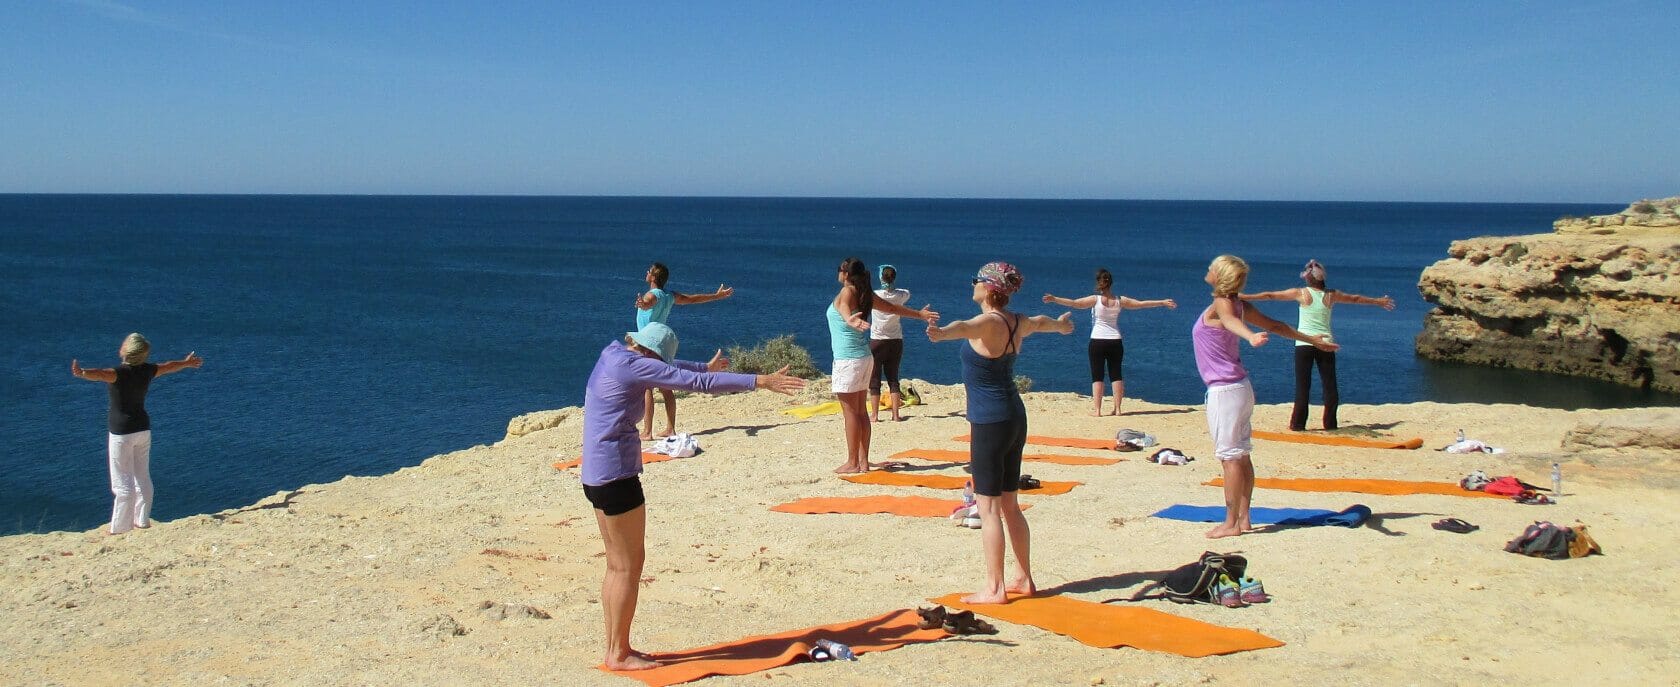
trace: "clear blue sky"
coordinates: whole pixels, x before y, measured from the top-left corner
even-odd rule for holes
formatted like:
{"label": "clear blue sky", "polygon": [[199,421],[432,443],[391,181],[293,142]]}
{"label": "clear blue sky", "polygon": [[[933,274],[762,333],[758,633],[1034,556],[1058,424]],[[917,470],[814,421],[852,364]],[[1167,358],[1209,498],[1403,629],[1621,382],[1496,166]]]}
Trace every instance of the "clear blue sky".
{"label": "clear blue sky", "polygon": [[1039,3],[883,2],[492,2],[16,0],[0,7],[0,192],[395,193],[1540,201],[1625,202],[1680,193],[1680,4],[1669,2],[1167,2]]}

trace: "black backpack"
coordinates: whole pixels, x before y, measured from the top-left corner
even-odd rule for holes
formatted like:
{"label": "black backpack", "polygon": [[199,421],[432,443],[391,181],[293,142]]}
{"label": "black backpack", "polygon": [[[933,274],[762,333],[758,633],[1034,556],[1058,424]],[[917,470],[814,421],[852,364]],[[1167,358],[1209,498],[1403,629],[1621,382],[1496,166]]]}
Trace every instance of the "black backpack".
{"label": "black backpack", "polygon": [[1247,562],[1245,557],[1231,553],[1217,553],[1209,551],[1203,553],[1198,561],[1180,567],[1166,574],[1161,580],[1151,583],[1129,598],[1119,598],[1107,600],[1102,603],[1121,601],[1139,601],[1155,599],[1165,599],[1178,603],[1218,603],[1213,591],[1215,584],[1221,575],[1228,575],[1235,582],[1245,576]]}

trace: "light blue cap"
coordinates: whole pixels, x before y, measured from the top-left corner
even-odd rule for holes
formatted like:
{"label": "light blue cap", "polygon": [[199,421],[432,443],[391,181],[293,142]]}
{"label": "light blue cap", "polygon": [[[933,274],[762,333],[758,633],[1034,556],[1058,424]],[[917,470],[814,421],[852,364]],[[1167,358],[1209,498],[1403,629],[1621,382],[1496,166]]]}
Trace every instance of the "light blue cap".
{"label": "light blue cap", "polygon": [[654,352],[665,362],[670,363],[674,358],[678,349],[678,339],[674,331],[664,323],[650,322],[638,331],[626,333],[637,344]]}

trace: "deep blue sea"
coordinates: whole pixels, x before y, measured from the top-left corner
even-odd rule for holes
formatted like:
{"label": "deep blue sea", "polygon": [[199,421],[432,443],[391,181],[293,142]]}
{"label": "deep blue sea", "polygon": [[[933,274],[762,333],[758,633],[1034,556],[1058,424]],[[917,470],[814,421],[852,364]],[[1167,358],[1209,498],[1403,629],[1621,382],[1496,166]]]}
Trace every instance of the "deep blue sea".
{"label": "deep blue sea", "polygon": [[[1476,236],[1546,232],[1556,217],[1618,211],[1613,205],[835,199],[0,195],[0,317],[7,329],[0,367],[0,533],[96,527],[109,517],[104,386],[70,377],[69,363],[112,367],[122,336],[137,330],[152,340],[154,362],[199,352],[205,367],[156,380],[147,402],[154,421],[153,471],[159,520],[230,508],[300,485],[389,472],[436,454],[501,439],[510,416],[578,404],[598,349],[633,326],[633,302],[651,260],[668,263],[676,291],[707,292],[726,282],[737,294],[725,302],[677,308],[672,317],[686,357],[704,359],[713,349],[793,332],[825,368],[830,357],[824,310],[836,290],[835,267],[847,256],[895,264],[915,307],[928,302],[948,318],[972,316],[969,278],[984,261],[1008,259],[1027,275],[1018,311],[1060,313],[1037,302],[1044,291],[1074,297],[1089,293],[1095,268],[1112,269],[1120,295],[1177,299],[1179,309],[1130,311],[1123,314],[1128,395],[1158,402],[1199,403],[1203,393],[1189,352],[1189,324],[1209,299],[1202,278],[1210,258],[1228,251],[1251,262],[1250,290],[1292,287],[1307,257],[1325,263],[1332,287],[1372,296],[1393,295],[1397,310],[1342,306],[1335,315],[1343,403],[1470,401],[1566,406],[1673,405],[1680,399],[1573,378],[1430,363],[1414,356],[1413,340],[1429,307],[1415,290],[1420,270],[1444,256],[1450,240]],[[1080,312],[1074,336],[1031,339],[1017,369],[1042,390],[1089,391],[1085,354],[1090,315]],[[1286,402],[1292,394],[1290,341],[1244,352],[1262,402]],[[908,326],[905,375],[944,382],[957,381],[956,344],[934,347]],[[1262,309],[1293,324],[1293,305],[1272,302]]]}

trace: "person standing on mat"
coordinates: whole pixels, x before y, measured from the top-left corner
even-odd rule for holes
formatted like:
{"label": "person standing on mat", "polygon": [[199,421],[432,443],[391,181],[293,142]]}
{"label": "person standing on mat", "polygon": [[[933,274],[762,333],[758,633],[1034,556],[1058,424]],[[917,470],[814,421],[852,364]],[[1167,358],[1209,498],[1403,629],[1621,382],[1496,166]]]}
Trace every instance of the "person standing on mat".
{"label": "person standing on mat", "polygon": [[[716,292],[709,294],[685,294],[665,289],[669,276],[669,269],[663,264],[655,261],[644,276],[649,289],[636,298],[637,317],[636,324],[638,329],[654,322],[668,324],[668,319],[672,306],[705,303],[730,297],[734,289],[720,284]],[[675,433],[676,403],[674,392],[669,389],[659,389],[665,406],[666,426],[660,437],[670,436]],[[643,419],[643,428],[640,438],[644,440],[654,440],[653,429],[653,389],[648,389]]]}
{"label": "person standing on mat", "polygon": [[[1298,330],[1308,335],[1320,335],[1331,341],[1331,309],[1338,303],[1379,306],[1391,312],[1395,307],[1393,299],[1386,294],[1379,299],[1327,289],[1324,266],[1315,260],[1308,260],[1300,276],[1307,286],[1240,296],[1243,301],[1294,301],[1299,305]],[[1322,385],[1323,399],[1322,427],[1328,431],[1338,428],[1337,411],[1339,403],[1336,370],[1336,353],[1297,341],[1294,352],[1295,396],[1289,427],[1292,431],[1305,431],[1313,365],[1317,366]]]}
{"label": "person standing on mat", "polygon": [[[1332,352],[1338,347],[1322,336],[1304,334],[1245,305],[1239,297],[1250,269],[1242,259],[1232,255],[1221,255],[1212,261],[1204,278],[1206,283],[1213,287],[1211,304],[1198,317],[1192,327],[1192,343],[1198,372],[1207,388],[1206,406],[1207,422],[1223,472],[1226,515],[1224,522],[1206,532],[1208,538],[1235,537],[1252,528],[1248,514],[1254,486],[1254,473],[1251,460],[1254,395],[1248,375],[1240,359],[1240,338],[1256,348],[1269,341],[1267,331]],[[1249,325],[1265,330],[1256,333]]]}
{"label": "person standing on mat", "polygon": [[680,389],[710,393],[765,389],[788,395],[804,387],[804,381],[786,374],[787,367],[766,376],[723,372],[729,363],[719,350],[708,363],[675,360],[678,343],[675,333],[663,323],[650,323],[620,341],[613,341],[603,349],[586,385],[581,479],[584,493],[593,508],[606,551],[606,573],[601,587],[606,639],[604,664],[613,671],[655,668],[659,664],[632,649],[629,639],[645,557],[646,507],[641,481],[641,444],[636,427],[648,388]]}
{"label": "person standing on mat", "polygon": [[1111,294],[1113,280],[1111,272],[1105,268],[1098,268],[1095,279],[1096,293],[1079,299],[1061,298],[1048,293],[1043,295],[1043,302],[1081,309],[1092,309],[1093,327],[1088,348],[1088,357],[1092,380],[1093,416],[1102,416],[1105,374],[1112,383],[1114,401],[1111,415],[1120,416],[1124,390],[1123,371],[1124,344],[1117,322],[1122,310],[1164,307],[1175,309],[1177,304],[1173,299],[1141,300]]}
{"label": "person standing on mat", "polygon": [[108,417],[108,468],[114,500],[108,535],[123,534],[135,528],[145,529],[151,526],[150,514],[153,503],[153,485],[149,473],[149,458],[152,441],[151,424],[144,402],[152,379],[183,370],[202,367],[203,359],[191,353],[181,360],[155,364],[146,362],[149,352],[149,343],[140,333],[130,333],[118,349],[122,364],[115,368],[83,369],[74,358],[71,364],[72,375],[78,378],[107,383],[110,402]]}
{"label": "person standing on mat", "polygon": [[842,409],[845,438],[846,460],[834,472],[843,474],[867,472],[870,468],[868,456],[872,427],[865,405],[869,378],[874,362],[869,348],[870,314],[879,311],[936,323],[939,314],[926,307],[918,311],[874,297],[866,266],[859,258],[846,258],[840,265],[837,280],[841,286],[826,312],[831,338],[833,361],[831,376],[832,389]]}
{"label": "person standing on mat", "polygon": [[[931,342],[965,339],[967,343],[958,350],[967,397],[967,417],[971,425],[970,466],[980,522],[986,579],[982,589],[961,599],[966,603],[1004,603],[1008,592],[1030,595],[1037,592],[1031,573],[1030,528],[1018,503],[1022,455],[1028,432],[1027,414],[1014,378],[1013,366],[1025,338],[1039,332],[1071,333],[1074,327],[1070,311],[1057,318],[1018,315],[1007,310],[1011,295],[1017,292],[1025,279],[1010,263],[994,262],[984,265],[973,279],[972,300],[981,308],[979,316],[940,327],[930,322],[925,331]],[[1017,565],[1011,580],[1005,585],[1003,563],[1006,534]]]}
{"label": "person standing on mat", "polygon": [[[891,421],[901,421],[900,409],[903,400],[900,382],[900,366],[903,358],[904,344],[900,315],[872,309],[869,344],[872,360],[871,384],[868,397],[872,421],[879,422],[883,377],[889,392],[888,401]],[[874,290],[875,299],[902,306],[910,299],[910,291],[896,287],[896,267],[882,264],[877,270],[881,288]]]}

